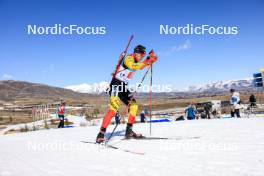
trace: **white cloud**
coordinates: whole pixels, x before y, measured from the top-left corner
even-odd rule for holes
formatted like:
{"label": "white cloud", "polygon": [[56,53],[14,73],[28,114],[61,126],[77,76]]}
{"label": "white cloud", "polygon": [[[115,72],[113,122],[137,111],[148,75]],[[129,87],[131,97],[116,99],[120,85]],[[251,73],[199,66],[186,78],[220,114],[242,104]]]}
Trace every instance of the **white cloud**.
{"label": "white cloud", "polygon": [[5,79],[13,79],[15,77],[13,75],[7,74],[3,74],[2,78]]}
{"label": "white cloud", "polygon": [[50,72],[55,70],[55,65],[53,64],[51,64],[49,65],[42,70],[42,73],[45,73]]}
{"label": "white cloud", "polygon": [[191,44],[189,40],[186,40],[186,41],[178,46],[179,47],[173,48],[172,52],[173,50],[173,52],[176,51],[177,52],[190,49],[191,48]]}
{"label": "white cloud", "polygon": [[77,92],[84,93],[88,93],[97,94],[102,93],[106,91],[109,85],[109,83],[103,81],[103,82],[91,84],[83,83],[84,84],[74,85],[67,86],[64,88],[69,89]]}
{"label": "white cloud", "polygon": [[176,52],[184,51],[185,50],[189,50],[192,46],[190,41],[188,40],[187,40],[182,43],[178,45],[172,46],[171,48],[164,52],[159,52],[158,55],[161,55],[168,56]]}

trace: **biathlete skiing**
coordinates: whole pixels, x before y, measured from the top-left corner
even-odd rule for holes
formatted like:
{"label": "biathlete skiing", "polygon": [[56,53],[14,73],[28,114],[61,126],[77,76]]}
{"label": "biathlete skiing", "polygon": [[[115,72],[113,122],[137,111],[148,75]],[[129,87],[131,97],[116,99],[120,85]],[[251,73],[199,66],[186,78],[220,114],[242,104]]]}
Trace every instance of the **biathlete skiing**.
{"label": "biathlete skiing", "polygon": [[143,45],[138,45],[134,48],[134,52],[131,54],[126,56],[124,55],[112,76],[113,76],[110,85],[109,90],[110,100],[109,104],[109,108],[103,119],[100,130],[96,138],[96,143],[101,143],[105,141],[105,134],[106,130],[112,119],[116,114],[119,109],[121,100],[128,108],[128,120],[125,134],[125,138],[143,138],[142,134],[136,133],[132,130],[133,124],[134,124],[138,109],[138,105],[135,99],[133,94],[128,90],[128,83],[131,79],[133,75],[137,70],[141,70],[147,67],[152,65],[153,63],[157,61],[157,57],[152,50],[143,62],[143,59],[146,54],[146,49]]}

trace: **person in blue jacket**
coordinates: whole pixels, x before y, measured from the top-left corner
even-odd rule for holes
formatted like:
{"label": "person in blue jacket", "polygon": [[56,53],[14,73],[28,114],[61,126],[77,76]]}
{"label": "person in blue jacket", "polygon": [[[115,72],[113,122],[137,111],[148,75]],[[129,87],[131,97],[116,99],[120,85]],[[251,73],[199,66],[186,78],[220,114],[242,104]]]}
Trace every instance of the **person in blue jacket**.
{"label": "person in blue jacket", "polygon": [[192,104],[190,104],[185,111],[185,112],[187,115],[187,119],[190,120],[194,120],[196,117],[196,109],[194,105]]}

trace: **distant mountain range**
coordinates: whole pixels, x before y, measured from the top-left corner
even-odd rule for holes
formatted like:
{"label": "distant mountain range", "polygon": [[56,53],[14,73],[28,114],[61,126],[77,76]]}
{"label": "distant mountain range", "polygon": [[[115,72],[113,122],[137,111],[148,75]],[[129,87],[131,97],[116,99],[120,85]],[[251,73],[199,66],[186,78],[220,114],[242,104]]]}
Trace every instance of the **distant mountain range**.
{"label": "distant mountain range", "polygon": [[[242,91],[252,90],[253,86],[252,81],[254,80],[250,78],[246,78],[248,79],[233,80],[227,81],[221,81],[210,83],[190,86],[186,88],[180,90],[176,89],[171,92],[180,93],[180,92],[187,93],[213,93],[224,92],[228,91],[232,88],[237,90]],[[84,93],[99,94],[104,92],[108,86],[108,82],[101,82],[99,83],[89,84],[83,83],[85,84],[67,86],[66,89],[69,89],[77,92]]]}
{"label": "distant mountain range", "polygon": [[225,81],[221,81],[210,83],[205,84],[197,85],[190,86],[182,90],[182,92],[198,93],[202,93],[219,92],[224,92],[228,91],[232,88],[239,91],[243,91],[252,90],[253,88],[253,82],[252,84],[253,79],[251,78],[246,78],[248,79],[235,80]]}
{"label": "distant mountain range", "polygon": [[86,96],[89,94],[84,94],[73,91],[68,89],[56,87],[54,87],[42,84],[36,83],[32,83],[23,81],[5,80],[4,81],[0,81],[0,100],[7,101],[14,101],[24,99],[49,99],[53,100],[56,99],[58,100],[62,98],[69,98],[78,99]]}
{"label": "distant mountain range", "polygon": [[[76,100],[80,100],[83,98],[88,98],[92,96],[103,95],[107,95],[103,93],[108,87],[108,83],[104,82],[92,84],[86,84],[74,85],[68,86],[64,88],[55,87],[37,83],[33,83],[22,81],[4,80],[0,82],[0,100],[6,101],[29,100],[33,99],[37,100],[44,99],[50,100],[66,99],[70,98]],[[254,90],[252,84],[252,79],[240,79],[242,80],[222,81],[194,86],[190,86],[182,90],[174,90],[171,92],[163,92],[155,95],[163,96],[183,96],[194,95],[198,93],[211,94],[215,94],[228,91],[233,88],[239,91],[250,91]],[[141,92],[142,97],[147,93]]]}

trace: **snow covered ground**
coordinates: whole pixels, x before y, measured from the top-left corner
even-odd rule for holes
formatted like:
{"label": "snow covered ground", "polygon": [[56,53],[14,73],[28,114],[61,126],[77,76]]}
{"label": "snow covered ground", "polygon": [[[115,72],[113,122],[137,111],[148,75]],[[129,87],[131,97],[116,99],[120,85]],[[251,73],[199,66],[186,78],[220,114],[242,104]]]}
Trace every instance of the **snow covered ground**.
{"label": "snow covered ground", "polygon": [[[143,153],[143,155],[128,153],[118,149],[107,148],[93,144],[82,143],[81,141],[94,141],[99,128],[98,126],[77,127],[62,129],[55,129],[36,131],[25,133],[12,134],[0,136],[0,176],[26,176],[30,175],[41,176],[70,176],[75,175],[82,176],[93,175],[97,176],[116,175],[124,175],[133,176],[144,175],[148,176],[165,175],[178,175],[182,176],[189,175],[202,176],[206,175],[215,176],[263,176],[264,172],[264,118],[245,118],[241,119],[220,119],[157,123],[152,124],[152,136],[161,137],[169,137],[172,139],[166,140],[119,140],[123,137],[125,125],[121,125],[118,127],[111,144],[122,149]],[[149,124],[135,124],[134,130],[142,132],[144,135],[149,136]],[[112,124],[108,129],[108,133],[112,130],[114,126]]]}

